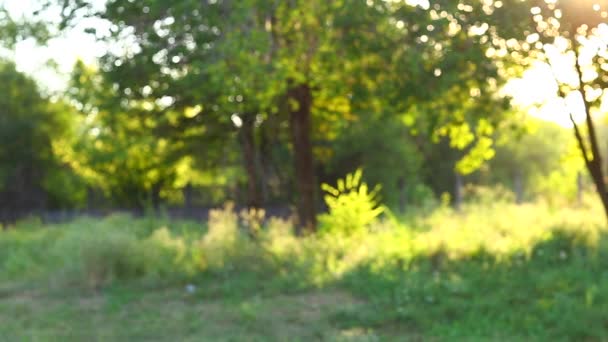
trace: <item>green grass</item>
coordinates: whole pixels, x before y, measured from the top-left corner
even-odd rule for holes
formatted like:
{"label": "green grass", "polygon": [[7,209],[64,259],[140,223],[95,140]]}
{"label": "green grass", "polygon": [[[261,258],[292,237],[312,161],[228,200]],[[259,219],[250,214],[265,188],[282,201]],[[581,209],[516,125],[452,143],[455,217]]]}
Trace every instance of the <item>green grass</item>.
{"label": "green grass", "polygon": [[[425,216],[413,214],[375,224],[368,232],[347,236],[327,233],[298,239],[291,234],[289,222],[273,220],[252,238],[243,228],[238,215],[229,211],[216,211],[206,224],[116,216],[101,220],[83,218],[68,224],[43,227],[34,221],[19,223],[17,227],[0,233],[0,341],[385,341],[429,340],[588,341],[608,340],[608,237],[602,210],[595,202],[578,208],[554,207],[541,203],[517,206],[498,202],[494,205],[470,205],[460,215],[444,208]],[[187,291],[187,285],[195,285],[195,291]]]}

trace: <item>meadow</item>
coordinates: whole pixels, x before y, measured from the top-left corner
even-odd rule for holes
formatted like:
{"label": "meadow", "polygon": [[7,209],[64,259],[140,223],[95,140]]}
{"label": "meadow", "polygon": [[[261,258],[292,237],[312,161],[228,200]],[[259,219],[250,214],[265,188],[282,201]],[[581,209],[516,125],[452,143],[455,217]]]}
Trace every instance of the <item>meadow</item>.
{"label": "meadow", "polygon": [[440,341],[447,340],[596,341],[608,339],[608,236],[600,205],[590,200],[580,206],[557,206],[541,202],[517,205],[504,202],[469,204],[459,213],[446,206],[400,216],[388,214],[365,230],[348,234],[332,231],[301,237],[293,236],[291,222],[258,214],[236,213],[230,206],[212,211],[208,222],[179,221],[156,217],[135,218],[120,214],[101,219],[84,217],[65,224],[43,225],[36,219],[24,220],[0,232],[0,341],[312,341]]}
{"label": "meadow", "polygon": [[[608,0],[409,0],[405,1],[249,0],[138,0],[0,0],[0,342],[33,341],[608,341],[608,24]],[[179,220],[179,215],[206,219]]]}

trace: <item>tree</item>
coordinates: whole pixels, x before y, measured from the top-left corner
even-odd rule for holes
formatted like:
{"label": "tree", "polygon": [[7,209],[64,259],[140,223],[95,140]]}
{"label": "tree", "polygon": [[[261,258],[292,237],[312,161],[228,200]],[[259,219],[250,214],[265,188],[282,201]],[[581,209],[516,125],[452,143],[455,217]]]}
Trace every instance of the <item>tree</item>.
{"label": "tree", "polygon": [[542,195],[548,198],[558,195],[573,198],[576,194],[576,181],[577,173],[584,168],[577,158],[575,140],[568,129],[551,122],[530,118],[528,118],[521,130],[513,131],[506,130],[498,132],[497,140],[496,157],[491,160],[487,168],[481,174],[482,181],[494,184],[499,183],[508,186],[515,191],[518,200],[520,201],[527,197]]}
{"label": "tree", "polygon": [[396,38],[382,51],[395,61],[382,90],[376,96],[384,97],[382,105],[390,108],[410,130],[420,154],[424,157],[422,174],[427,184],[431,185],[437,193],[453,190],[454,171],[463,176],[472,173],[494,156],[493,137],[495,130],[508,116],[510,104],[509,99],[499,94],[509,75],[504,70],[511,60],[498,58],[488,52],[499,49],[506,44],[499,34],[503,30],[490,29],[488,24],[500,18],[509,18],[512,12],[508,7],[481,1],[471,1],[466,4],[452,1],[434,1],[426,8],[414,8],[401,2],[393,2],[390,7],[391,18],[397,30]]}
{"label": "tree", "polygon": [[4,7],[0,6],[0,46],[11,48],[21,41],[30,38],[34,38],[39,43],[44,43],[51,37],[51,33],[48,29],[52,27],[47,21],[39,20],[27,20],[23,18],[17,19],[11,16],[8,11]]}
{"label": "tree", "polygon": [[[345,93],[344,81],[332,69],[341,70],[338,51],[334,47],[348,23],[343,21],[346,15],[369,13],[353,9],[366,9],[364,4],[346,6],[348,13],[340,12],[344,7],[322,1],[251,1],[235,2],[223,1],[204,3],[186,0],[171,5],[158,1],[108,1],[102,13],[93,14],[108,20],[113,24],[109,39],[128,40],[133,48],[115,53],[108,53],[102,60],[102,68],[109,80],[117,85],[125,98],[171,98],[171,109],[177,111],[188,106],[201,105],[205,122],[216,131],[230,131],[225,124],[237,117],[242,133],[251,197],[256,197],[255,181],[251,143],[252,118],[262,114],[269,116],[281,115],[275,107],[279,107],[287,113],[293,149],[300,227],[314,231],[316,220],[316,185],[313,147],[311,136],[316,93],[321,91]],[[89,2],[63,2],[68,13],[75,13],[91,4]],[[339,14],[342,21],[334,21]]]}
{"label": "tree", "polygon": [[192,134],[196,135],[205,126],[192,129],[187,126],[181,127],[179,136],[174,136],[173,129],[183,115],[190,116],[198,115],[199,108],[189,108],[185,114],[172,111],[161,102],[151,102],[147,99],[123,99],[99,72],[78,62],[73,70],[73,78],[68,95],[82,114],[80,134],[77,141],[63,156],[65,161],[73,166],[88,182],[91,187],[102,189],[114,203],[124,207],[143,209],[149,206],[159,209],[161,198],[195,180],[194,163],[192,145],[188,140]]}
{"label": "tree", "polygon": [[326,161],[325,179],[336,180],[361,166],[365,172],[365,180],[370,184],[381,184],[382,188],[379,193],[383,203],[392,208],[404,210],[408,203],[416,203],[420,198],[416,192],[420,190],[422,179],[422,163],[423,157],[418,149],[408,127],[401,122],[398,116],[388,113],[369,114],[360,116],[337,134],[336,140],[331,145],[331,157]]}
{"label": "tree", "polygon": [[72,131],[71,111],[61,103],[52,103],[41,95],[34,81],[16,70],[14,64],[0,61],[0,206],[5,213],[15,217],[32,210],[41,210],[74,204],[75,198],[82,194],[77,181],[70,168],[61,162],[56,153],[56,149],[69,138]]}
{"label": "tree", "polygon": [[[91,1],[67,1],[59,3],[67,14],[63,26],[70,26],[70,22],[85,16],[95,16],[108,21],[113,26],[108,35],[97,33],[100,38],[118,45],[126,43],[131,47],[109,51],[100,61],[104,81],[110,87],[116,87],[115,94],[126,101],[145,102],[156,108],[147,112],[147,119],[155,122],[154,134],[172,144],[184,144],[182,150],[192,154],[200,165],[219,164],[226,150],[214,144],[221,142],[225,146],[233,146],[229,142],[235,139],[240,142],[244,169],[248,179],[248,206],[261,206],[260,180],[256,141],[256,130],[260,118],[267,115],[269,92],[274,88],[267,85],[268,75],[256,56],[265,56],[263,42],[260,42],[260,34],[267,35],[255,21],[264,19],[261,15],[249,14],[254,2],[205,2],[186,0],[170,4],[160,1],[107,1],[101,12],[96,12]],[[210,143],[218,149],[210,149]],[[87,31],[96,33],[93,28]],[[159,108],[158,103],[165,103]]]}
{"label": "tree", "polygon": [[488,57],[489,50],[505,44],[497,30],[489,30],[485,22],[492,22],[494,11],[507,18],[511,12],[483,1],[474,1],[475,6],[456,5],[453,1],[438,1],[428,8],[389,1],[226,1],[206,1],[183,0],[171,3],[155,0],[138,1],[108,0],[102,8],[94,8],[93,1],[57,1],[66,16],[64,24],[83,16],[93,16],[109,21],[110,32],[97,32],[96,36],[123,48],[113,48],[99,61],[104,80],[121,102],[151,105],[154,109],[145,111],[146,121],[150,121],[155,137],[178,143],[191,153],[205,148],[203,141],[228,142],[239,136],[244,169],[248,179],[249,205],[256,206],[260,200],[260,153],[266,144],[271,124],[290,136],[290,140],[279,142],[292,150],[300,229],[315,230],[317,171],[322,168],[319,157],[327,146],[336,141],[336,135],[346,132],[353,122],[365,116],[382,114],[389,119],[385,124],[399,123],[414,136],[423,155],[430,140],[434,143],[449,139],[451,147],[462,150],[461,159],[456,166],[461,173],[469,173],[493,155],[490,134],[500,120],[508,103],[496,95],[504,81],[499,58]]}
{"label": "tree", "polygon": [[[608,198],[607,187],[596,129],[593,118],[603,98],[604,90],[608,80],[606,60],[608,56],[605,34],[606,28],[605,20],[608,15],[608,5],[605,1],[591,0],[534,0],[528,1],[507,0],[494,3],[493,8],[483,1],[473,1],[469,4],[454,3],[461,11],[469,13],[471,18],[477,18],[479,28],[484,27],[489,39],[502,42],[487,53],[506,62],[505,67],[527,67],[534,59],[541,59],[552,65],[557,85],[557,94],[564,99],[574,99],[580,103],[579,110],[584,122],[579,122],[576,117],[576,113],[570,113],[576,139],[586,165],[608,216]],[[436,2],[447,4],[448,0]],[[569,70],[564,74],[564,65]]]}
{"label": "tree", "polygon": [[[528,39],[533,42],[538,41],[537,47],[543,52],[542,56],[554,69],[558,95],[564,99],[569,98],[579,101],[579,109],[571,112],[570,117],[574,128],[574,132],[587,169],[590,174],[608,218],[608,187],[596,127],[594,120],[605,94],[605,89],[608,84],[608,43],[606,39],[606,18],[608,14],[608,4],[604,1],[589,0],[581,1],[564,0],[554,1],[535,0],[530,3],[528,8],[533,16],[528,29]],[[569,69],[570,75],[561,71],[565,63]],[[579,122],[576,117],[579,113],[583,115],[584,123]]]}

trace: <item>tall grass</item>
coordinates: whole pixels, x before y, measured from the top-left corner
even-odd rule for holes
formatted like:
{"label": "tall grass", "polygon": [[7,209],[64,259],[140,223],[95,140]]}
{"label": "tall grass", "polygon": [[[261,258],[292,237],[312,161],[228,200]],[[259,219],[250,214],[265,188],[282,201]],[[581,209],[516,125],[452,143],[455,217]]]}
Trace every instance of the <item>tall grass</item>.
{"label": "tall grass", "polygon": [[230,206],[213,211],[207,223],[174,222],[116,216],[101,220],[83,218],[67,224],[46,226],[29,222],[27,228],[18,226],[0,233],[0,284],[46,279],[57,287],[71,286],[100,289],[113,284],[146,281],[159,284],[196,283],[210,296],[228,296],[269,295],[317,288],[336,287],[346,289],[364,300],[360,306],[339,308],[333,317],[337,325],[375,328],[395,326],[421,331],[425,336],[500,339],[515,337],[526,340],[564,337],[575,339],[608,339],[608,326],[603,315],[608,309],[608,247],[605,219],[597,202],[589,201],[584,206],[555,208],[546,203],[516,205],[503,202],[470,204],[459,213],[445,207],[423,216],[411,215],[377,221],[368,229],[346,234],[323,234],[295,237],[290,221],[272,218],[258,228],[261,216],[252,224],[250,214],[237,214]]}
{"label": "tall grass", "polygon": [[467,259],[481,253],[486,253],[499,261],[508,259],[515,255],[529,257],[536,246],[560,234],[568,233],[585,246],[596,249],[606,228],[600,207],[592,201],[584,206],[555,208],[543,203],[516,205],[504,203],[494,204],[471,204],[460,214],[448,208],[439,209],[427,216],[413,216],[380,220],[369,229],[352,235],[324,234],[295,238],[290,221],[272,218],[253,236],[250,231],[247,216],[236,213],[231,206],[212,211],[208,223],[184,222],[172,222],[150,218],[137,219],[124,215],[112,216],[102,220],[83,218],[64,224],[46,226],[31,221],[0,233],[0,273],[4,279],[24,279],[30,277],[52,277],[56,275],[72,283],[99,286],[116,280],[149,277],[192,277],[205,272],[226,272],[259,270],[275,272],[278,277],[298,274],[297,278],[304,277],[308,284],[322,285],[340,278],[344,273],[363,264],[400,263],[406,265],[413,260],[439,255],[449,260]]}

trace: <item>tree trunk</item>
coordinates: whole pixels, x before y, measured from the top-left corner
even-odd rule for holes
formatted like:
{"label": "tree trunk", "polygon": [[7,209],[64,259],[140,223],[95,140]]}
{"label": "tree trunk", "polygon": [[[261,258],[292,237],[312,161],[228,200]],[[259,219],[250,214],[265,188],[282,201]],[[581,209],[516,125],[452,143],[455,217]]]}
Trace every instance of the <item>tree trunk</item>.
{"label": "tree trunk", "polygon": [[589,112],[589,104],[585,100],[586,110],[586,121],[589,132],[589,136],[590,152],[587,148],[580,130],[577,123],[576,123],[571,114],[570,118],[573,124],[576,138],[581,152],[585,161],[585,165],[589,173],[596,188],[596,190],[602,202],[606,217],[608,218],[608,195],[607,188],[602,167],[602,163],[597,141],[594,124]]}
{"label": "tree trunk", "polygon": [[193,210],[193,187],[191,183],[189,183],[182,189],[184,200],[184,209],[187,217],[191,217]]}
{"label": "tree trunk", "polygon": [[91,186],[87,186],[87,210],[90,214],[93,210],[95,210],[97,206],[96,199],[95,201],[96,197],[95,191]]}
{"label": "tree trunk", "polygon": [[405,180],[402,176],[402,178],[399,178],[398,182],[399,194],[399,205],[400,213],[405,213],[407,205],[407,190]]}
{"label": "tree trunk", "polygon": [[585,95],[582,67],[580,63],[580,53],[578,50],[579,46],[576,40],[572,40],[576,60],[575,67],[579,82],[579,90],[583,98],[585,113],[585,121],[588,132],[588,147],[585,141],[578,125],[570,113],[570,119],[573,125],[576,138],[584,159],[586,167],[589,172],[594,183],[598,194],[602,202],[606,217],[608,219],[608,195],[606,181],[604,175],[602,160],[595,125],[591,113],[592,104],[588,100]]}
{"label": "tree trunk", "polygon": [[255,114],[247,113],[243,116],[241,131],[241,137],[243,157],[248,180],[247,189],[247,206],[250,208],[259,208],[262,202],[260,190],[258,184],[259,179],[257,170],[255,136]]}
{"label": "tree trunk", "polygon": [[265,155],[269,156],[269,152],[267,147],[268,143],[266,135],[264,131],[262,131],[260,137],[260,143],[258,147],[257,158],[257,169],[259,173],[261,182],[260,185],[261,198],[264,203],[268,203],[269,199],[269,195],[268,182],[269,176],[268,169],[267,165],[268,165]]}
{"label": "tree trunk", "polygon": [[517,171],[514,178],[514,184],[516,199],[516,204],[522,204],[524,199],[523,178],[523,174],[519,171]]}
{"label": "tree trunk", "polygon": [[461,211],[463,199],[463,181],[462,176],[457,170],[455,177],[455,207],[456,211]]}
{"label": "tree trunk", "polygon": [[298,194],[298,233],[305,231],[315,232],[316,228],[315,185],[315,179],[311,137],[311,120],[312,94],[311,90],[307,84],[299,84],[291,87],[288,91],[288,102],[290,117],[290,121],[292,140],[294,151],[294,155],[296,183],[296,187]]}
{"label": "tree trunk", "polygon": [[601,167],[601,164],[597,158],[588,163],[587,162],[587,167],[591,175],[597,191],[600,198],[601,199],[606,216],[608,219],[608,194],[606,185]]}
{"label": "tree trunk", "polygon": [[163,183],[163,181],[157,181],[157,182],[153,184],[151,191],[151,198],[152,206],[154,211],[157,215],[160,213],[161,199],[160,193],[162,189]]}

